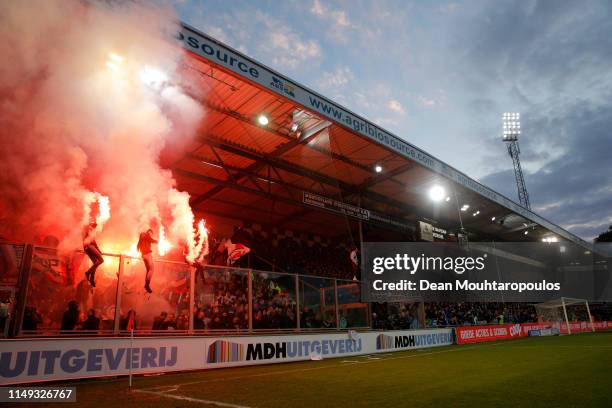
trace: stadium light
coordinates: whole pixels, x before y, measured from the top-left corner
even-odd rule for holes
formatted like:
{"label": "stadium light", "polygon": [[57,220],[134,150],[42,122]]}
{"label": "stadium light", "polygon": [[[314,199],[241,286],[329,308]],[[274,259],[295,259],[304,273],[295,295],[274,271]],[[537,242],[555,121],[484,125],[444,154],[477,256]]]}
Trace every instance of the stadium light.
{"label": "stadium light", "polygon": [[529,231],[525,230],[527,231],[524,231],[524,235],[528,235]]}
{"label": "stadium light", "polygon": [[268,117],[266,115],[262,114],[258,116],[257,120],[260,125],[264,126],[268,125],[269,121]]}
{"label": "stadium light", "polygon": [[160,88],[164,83],[168,81],[168,76],[163,72],[155,68],[145,65],[143,69],[140,73],[140,80],[146,85],[155,88]]}
{"label": "stadium light", "polygon": [[461,211],[465,212],[466,211],[471,207],[467,204],[465,204],[461,207]]}
{"label": "stadium light", "polygon": [[112,52],[108,54],[108,58],[105,64],[107,68],[111,69],[113,71],[118,71],[123,61],[123,57],[118,54]]}
{"label": "stadium light", "polygon": [[449,202],[450,200],[450,196],[447,196],[445,199],[446,202]]}
{"label": "stadium light", "polygon": [[480,214],[480,211],[478,210],[476,211],[471,215],[476,216]]}
{"label": "stadium light", "polygon": [[492,223],[493,222],[497,219],[496,218],[494,215],[491,219]]}
{"label": "stadium light", "polygon": [[444,188],[438,185],[435,185],[430,188],[429,192],[429,196],[432,201],[437,202],[438,202],[444,199],[446,195]]}
{"label": "stadium light", "polygon": [[376,173],[380,173],[384,170],[383,169],[381,165],[376,165],[375,167],[375,171]]}
{"label": "stadium light", "polygon": [[520,113],[505,113],[502,115],[503,131],[503,141],[509,141],[507,142],[516,141],[521,133],[520,126]]}

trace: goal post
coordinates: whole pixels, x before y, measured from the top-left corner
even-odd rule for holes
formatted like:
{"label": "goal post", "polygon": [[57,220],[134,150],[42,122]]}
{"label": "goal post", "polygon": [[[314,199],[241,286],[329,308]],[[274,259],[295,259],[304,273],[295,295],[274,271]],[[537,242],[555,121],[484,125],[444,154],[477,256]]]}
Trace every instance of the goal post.
{"label": "goal post", "polygon": [[594,323],[590,311],[588,301],[584,299],[561,297],[561,298],[548,301],[534,305],[537,313],[538,321],[542,323],[551,323],[553,327],[558,326],[560,333],[562,324],[565,323],[567,330],[567,334],[572,334],[572,325],[569,323],[586,323],[591,331],[595,331]]}

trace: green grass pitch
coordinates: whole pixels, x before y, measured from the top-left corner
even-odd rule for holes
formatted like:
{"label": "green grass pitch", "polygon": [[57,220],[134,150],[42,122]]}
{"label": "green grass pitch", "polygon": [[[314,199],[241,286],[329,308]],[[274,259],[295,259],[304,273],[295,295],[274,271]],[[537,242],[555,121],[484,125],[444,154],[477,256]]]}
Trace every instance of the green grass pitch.
{"label": "green grass pitch", "polygon": [[163,406],[176,407],[352,407],[499,407],[612,407],[612,332],[568,336],[532,338],[474,345],[452,346],[414,351],[261,366],[225,369],[134,378],[134,387],[130,393],[127,378],[88,380],[60,385],[76,385],[78,405],[88,407],[130,406],[141,407]]}

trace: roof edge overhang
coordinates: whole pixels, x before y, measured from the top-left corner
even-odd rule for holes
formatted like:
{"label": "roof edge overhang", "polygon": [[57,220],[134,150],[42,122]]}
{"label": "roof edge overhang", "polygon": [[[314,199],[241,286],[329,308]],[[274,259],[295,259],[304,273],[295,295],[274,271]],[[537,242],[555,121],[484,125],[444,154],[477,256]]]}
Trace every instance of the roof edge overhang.
{"label": "roof edge overhang", "polygon": [[344,127],[401,156],[415,162],[441,176],[498,204],[512,212],[543,227],[569,241],[589,249],[593,248],[592,244],[575,235],[475,180],[460,171],[357,114],[287,77],[192,27],[180,21],[178,37],[184,48],[200,57],[226,69],[243,78],[296,103],[339,125]]}

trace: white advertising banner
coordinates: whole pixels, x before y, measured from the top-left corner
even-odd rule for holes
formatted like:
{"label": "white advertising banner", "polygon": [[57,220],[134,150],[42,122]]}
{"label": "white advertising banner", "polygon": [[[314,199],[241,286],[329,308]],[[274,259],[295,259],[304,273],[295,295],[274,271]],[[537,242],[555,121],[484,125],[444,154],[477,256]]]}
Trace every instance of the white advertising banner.
{"label": "white advertising banner", "polygon": [[133,342],[128,338],[86,338],[31,340],[8,340],[0,342],[0,385],[106,376],[127,375],[131,371],[135,374],[192,370],[307,360],[314,356],[325,358],[330,358],[449,345],[453,343],[452,329],[434,329],[428,330],[298,335],[273,336],[205,337],[134,338]]}

